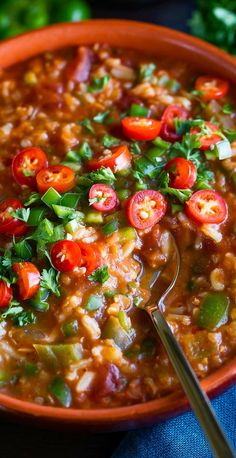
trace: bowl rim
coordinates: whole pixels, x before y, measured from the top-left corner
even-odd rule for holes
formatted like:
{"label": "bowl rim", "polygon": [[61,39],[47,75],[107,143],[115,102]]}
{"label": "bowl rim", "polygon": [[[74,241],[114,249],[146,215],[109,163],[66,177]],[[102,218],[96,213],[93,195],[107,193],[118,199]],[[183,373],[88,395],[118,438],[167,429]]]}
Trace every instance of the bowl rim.
{"label": "bowl rim", "polygon": [[[91,44],[95,42],[105,42],[115,46],[134,49],[157,56],[166,50],[173,55],[173,50],[179,50],[182,56],[180,60],[185,60],[192,63],[201,61],[207,70],[211,64],[211,70],[216,71],[220,74],[225,75],[236,83],[236,59],[212,45],[189,35],[164,27],[148,23],[116,19],[97,19],[76,23],[63,23],[32,31],[5,41],[0,44],[0,61],[2,67],[6,67],[39,54],[47,50],[53,50],[78,44]],[[187,400],[181,390],[171,394],[145,403],[104,409],[80,409],[45,406],[23,400],[0,393],[0,409],[33,417],[47,418],[59,422],[71,422],[88,426],[98,424],[108,426],[115,423],[135,425],[146,420],[161,418],[173,415],[180,411],[185,410],[188,406]],[[210,395],[224,390],[236,380],[236,357],[234,357],[203,380],[201,384],[205,391]],[[159,50],[155,49],[156,44],[162,45]]]}

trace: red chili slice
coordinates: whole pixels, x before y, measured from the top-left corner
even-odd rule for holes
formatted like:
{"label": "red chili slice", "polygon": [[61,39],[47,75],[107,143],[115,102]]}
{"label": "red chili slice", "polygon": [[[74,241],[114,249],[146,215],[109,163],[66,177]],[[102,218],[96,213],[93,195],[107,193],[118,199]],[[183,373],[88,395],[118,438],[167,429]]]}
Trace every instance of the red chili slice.
{"label": "red chili slice", "polygon": [[130,224],[134,227],[138,229],[145,229],[151,227],[162,219],[166,212],[167,204],[165,199],[162,194],[157,191],[153,190],[146,190],[135,193],[129,200],[127,206],[127,217]]}
{"label": "red chili slice", "polygon": [[104,155],[97,159],[93,159],[89,161],[88,161],[87,165],[90,170],[96,170],[101,168],[102,167],[109,167],[113,172],[117,172],[123,169],[128,168],[130,167],[131,163],[131,157],[132,157],[128,148],[126,145],[124,145],[112,149],[110,154]]}
{"label": "red chili slice", "polygon": [[80,248],[76,242],[68,240],[62,240],[53,244],[50,254],[52,262],[55,268],[56,269],[61,272],[67,272],[72,271],[76,267],[80,265],[81,261],[81,252]]}
{"label": "red chili slice", "polygon": [[219,99],[223,97],[228,93],[229,89],[229,83],[227,80],[220,78],[212,76],[200,76],[202,77],[198,77],[195,83],[195,88],[196,90],[201,92],[202,94],[202,98],[206,101],[212,100],[215,99]]}
{"label": "red chili slice", "polygon": [[56,191],[61,192],[66,192],[73,188],[75,184],[75,172],[70,168],[66,166],[60,165],[54,165],[43,169],[37,174],[36,178],[38,190],[40,193],[44,193],[52,186]]}
{"label": "red chili slice", "polygon": [[117,197],[116,193],[110,186],[103,184],[95,184],[90,188],[89,195],[89,201],[94,203],[90,204],[97,210],[103,212],[111,211],[112,210],[116,207],[117,203]]}
{"label": "red chili slice", "polygon": [[220,224],[226,219],[227,215],[227,205],[223,197],[215,191],[206,189],[195,192],[191,197],[186,203],[186,211],[187,215],[197,223],[206,224]]}
{"label": "red chili slice", "polygon": [[3,308],[8,306],[9,305],[12,298],[12,288],[9,286],[8,286],[6,282],[2,280],[0,280],[0,308]]}
{"label": "red chili slice", "polygon": [[183,107],[179,105],[169,105],[165,110],[163,114],[161,119],[162,123],[161,130],[160,134],[161,138],[167,141],[172,142],[180,141],[183,135],[176,132],[175,119],[180,119],[178,120],[182,121],[188,118],[189,114],[189,112]]}
{"label": "red chili slice", "polygon": [[[204,124],[212,133],[203,134],[198,136],[198,139],[201,145],[200,148],[202,151],[210,149],[211,145],[213,145],[222,140],[221,136],[213,133],[219,130],[217,126],[211,123],[206,121]],[[201,128],[199,127],[192,127],[190,130],[190,134],[195,135],[201,133]]]}
{"label": "red chili slice", "polygon": [[22,203],[17,199],[12,198],[8,198],[0,203],[0,233],[2,233],[8,235],[18,235],[16,236],[24,235],[27,231],[27,227],[25,223],[15,218],[11,214],[11,212],[23,207]]}
{"label": "red chili slice", "polygon": [[101,256],[100,251],[97,244],[95,243],[90,244],[83,242],[77,242],[80,248],[82,258],[81,265],[86,268],[86,272],[88,275],[95,270],[101,266]]}
{"label": "red chili slice", "polygon": [[152,140],[158,136],[160,132],[161,128],[161,122],[157,120],[149,118],[139,117],[126,117],[121,120],[124,135],[128,138],[134,140],[145,141]]}
{"label": "red chili slice", "polygon": [[178,157],[168,162],[165,168],[169,173],[170,177],[170,186],[174,188],[180,189],[184,189],[191,188],[194,184],[196,180],[197,176],[197,171],[196,167],[192,161],[185,159],[181,157]]}
{"label": "red chili slice", "polygon": [[34,147],[30,147],[22,150],[15,155],[12,162],[12,173],[15,180],[19,185],[26,185],[34,189],[36,186],[36,175],[42,168],[46,168],[48,165],[47,157],[44,152],[41,148]]}
{"label": "red chili slice", "polygon": [[19,291],[20,298],[23,300],[31,299],[40,287],[40,272],[34,264],[30,262],[22,262],[18,263],[14,263],[12,267],[13,271],[18,275],[17,283]]}

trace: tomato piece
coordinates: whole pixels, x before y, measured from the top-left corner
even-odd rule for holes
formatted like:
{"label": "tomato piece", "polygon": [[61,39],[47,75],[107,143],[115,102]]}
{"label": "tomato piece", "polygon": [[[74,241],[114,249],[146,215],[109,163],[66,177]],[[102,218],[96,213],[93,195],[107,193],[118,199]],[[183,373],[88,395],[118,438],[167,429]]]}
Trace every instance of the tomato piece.
{"label": "tomato piece", "polygon": [[34,147],[30,147],[22,150],[15,155],[12,162],[12,173],[15,180],[19,185],[26,185],[32,188],[36,188],[36,175],[42,168],[46,168],[48,165],[47,157],[44,152],[41,148]]}
{"label": "tomato piece", "polygon": [[197,223],[205,224],[220,224],[226,219],[227,215],[227,205],[223,197],[215,191],[206,189],[195,192],[191,197],[186,203],[186,212],[189,217]]}
{"label": "tomato piece", "polygon": [[180,141],[182,138],[182,134],[176,132],[175,119],[180,119],[178,120],[182,121],[188,118],[189,114],[189,112],[183,107],[179,105],[169,105],[165,110],[163,114],[161,119],[162,123],[161,130],[160,134],[161,138],[167,141],[172,142]]}
{"label": "tomato piece", "polygon": [[3,308],[8,306],[9,305],[12,298],[12,288],[9,286],[7,284],[4,280],[0,280],[0,308]]}
{"label": "tomato piece", "polygon": [[170,186],[174,188],[180,189],[184,189],[191,188],[194,184],[196,180],[197,176],[197,171],[196,167],[192,161],[185,159],[181,157],[178,157],[168,162],[165,168],[169,173],[170,177]]}
{"label": "tomato piece", "polygon": [[47,168],[43,168],[37,175],[36,178],[38,190],[40,193],[44,193],[52,186],[56,191],[61,192],[66,192],[73,188],[75,184],[75,172],[70,168],[66,166],[60,165],[54,165]]}
{"label": "tomato piece", "polygon": [[81,252],[80,248],[76,242],[69,240],[62,240],[53,244],[50,253],[52,262],[55,268],[56,269],[61,272],[67,272],[72,271],[76,267],[80,265],[81,261]]}
{"label": "tomato piece", "polygon": [[92,170],[97,170],[101,168],[102,167],[109,167],[113,172],[115,171],[117,172],[125,168],[129,168],[131,164],[131,159],[132,157],[130,152],[127,146],[123,145],[112,149],[110,154],[107,154],[98,158],[99,159],[94,159],[90,160],[87,164],[89,169]]}
{"label": "tomato piece", "polygon": [[20,298],[23,300],[31,299],[38,290],[40,286],[40,272],[34,264],[30,262],[22,262],[18,263],[14,263],[12,266],[13,271],[17,273],[17,282]]}
{"label": "tomato piece", "polygon": [[22,203],[17,199],[12,198],[8,198],[0,203],[0,233],[2,233],[8,235],[24,235],[27,231],[27,227],[26,223],[15,218],[11,214],[11,212],[23,207]]}
{"label": "tomato piece", "polygon": [[134,227],[138,229],[145,229],[151,227],[162,219],[166,212],[167,207],[167,203],[165,199],[162,194],[157,191],[153,190],[145,190],[136,192],[129,200],[127,206],[127,218],[130,224]]}
{"label": "tomato piece", "polygon": [[87,81],[89,77],[91,71],[94,58],[94,55],[92,50],[86,47],[82,46],[78,48],[77,53],[76,55],[68,65],[67,69],[66,70],[66,77],[68,80],[72,80],[79,83]]}
{"label": "tomato piece", "polygon": [[103,212],[111,211],[112,210],[116,207],[117,203],[117,196],[115,191],[110,186],[103,184],[95,184],[90,188],[89,195],[89,202],[94,202],[90,204],[97,210]]}
{"label": "tomato piece", "polygon": [[203,124],[212,132],[200,134],[201,132],[201,128],[199,127],[192,127],[190,130],[190,134],[193,135],[199,134],[198,139],[200,143],[200,149],[203,151],[210,149],[211,146],[222,140],[221,136],[213,133],[219,130],[217,126],[207,121]]}
{"label": "tomato piece", "polygon": [[227,80],[220,78],[212,76],[200,76],[202,77],[198,77],[195,83],[195,89],[200,92],[202,93],[202,98],[206,101],[219,99],[223,97],[228,93],[229,89],[229,83]]}
{"label": "tomato piece", "polygon": [[100,251],[97,244],[95,243],[90,244],[83,242],[77,242],[80,248],[82,258],[81,265],[86,268],[86,273],[89,274],[101,266],[101,256]]}
{"label": "tomato piece", "polygon": [[142,117],[126,117],[121,120],[124,135],[128,138],[134,140],[145,141],[152,140],[158,136],[160,132],[161,128],[161,122],[158,120]]}

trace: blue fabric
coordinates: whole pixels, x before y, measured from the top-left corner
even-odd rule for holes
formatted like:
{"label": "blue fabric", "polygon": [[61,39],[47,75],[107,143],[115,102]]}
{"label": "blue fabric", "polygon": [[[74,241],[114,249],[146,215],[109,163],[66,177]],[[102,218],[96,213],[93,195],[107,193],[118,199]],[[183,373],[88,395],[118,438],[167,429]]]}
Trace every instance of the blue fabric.
{"label": "blue fabric", "polygon": [[[210,450],[204,435],[193,413],[188,412],[179,416],[157,424],[154,427],[137,430],[127,433],[125,437],[111,458],[212,458],[212,454]],[[222,395],[212,401],[216,414],[222,425],[227,436],[236,449],[236,384],[229,389]]]}

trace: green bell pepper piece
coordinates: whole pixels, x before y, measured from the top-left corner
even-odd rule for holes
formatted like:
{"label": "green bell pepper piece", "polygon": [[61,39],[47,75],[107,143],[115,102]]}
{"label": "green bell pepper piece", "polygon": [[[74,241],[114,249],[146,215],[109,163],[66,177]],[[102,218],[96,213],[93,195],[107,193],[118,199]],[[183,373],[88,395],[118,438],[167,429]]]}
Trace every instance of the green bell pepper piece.
{"label": "green bell pepper piece", "polygon": [[200,307],[198,319],[198,326],[205,329],[212,330],[217,328],[224,324],[228,321],[228,315],[229,299],[227,295],[223,292],[211,292],[206,295]]}

